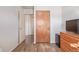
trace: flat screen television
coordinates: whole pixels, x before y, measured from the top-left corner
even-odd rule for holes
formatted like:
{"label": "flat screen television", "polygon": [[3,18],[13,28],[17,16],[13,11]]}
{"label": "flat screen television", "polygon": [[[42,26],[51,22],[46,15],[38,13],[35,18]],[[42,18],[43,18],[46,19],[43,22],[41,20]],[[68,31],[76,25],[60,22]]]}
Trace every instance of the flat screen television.
{"label": "flat screen television", "polygon": [[79,34],[79,19],[73,19],[75,20],[70,20],[66,21],[66,31],[73,32]]}

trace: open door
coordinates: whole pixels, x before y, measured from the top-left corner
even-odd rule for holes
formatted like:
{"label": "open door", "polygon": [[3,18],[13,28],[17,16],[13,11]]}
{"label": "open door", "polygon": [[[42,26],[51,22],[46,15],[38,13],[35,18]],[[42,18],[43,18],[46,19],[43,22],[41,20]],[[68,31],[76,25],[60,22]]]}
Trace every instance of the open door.
{"label": "open door", "polygon": [[39,10],[37,11],[36,12],[36,42],[38,43],[42,43],[40,42],[45,43],[50,43],[50,11],[46,11],[42,10],[44,11]]}
{"label": "open door", "polygon": [[18,13],[19,21],[19,31],[18,35],[19,33],[19,38],[18,42],[19,44],[23,42],[25,38],[25,23],[24,16],[23,9],[20,9]]}

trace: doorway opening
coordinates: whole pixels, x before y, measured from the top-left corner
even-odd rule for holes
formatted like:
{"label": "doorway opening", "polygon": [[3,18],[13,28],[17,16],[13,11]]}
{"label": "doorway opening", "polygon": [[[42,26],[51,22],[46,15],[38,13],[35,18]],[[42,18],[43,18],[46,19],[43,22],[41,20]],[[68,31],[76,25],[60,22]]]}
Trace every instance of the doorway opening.
{"label": "doorway opening", "polygon": [[26,14],[25,16],[24,14],[25,22],[25,46],[27,47],[32,44],[33,44],[34,40],[34,14]]}

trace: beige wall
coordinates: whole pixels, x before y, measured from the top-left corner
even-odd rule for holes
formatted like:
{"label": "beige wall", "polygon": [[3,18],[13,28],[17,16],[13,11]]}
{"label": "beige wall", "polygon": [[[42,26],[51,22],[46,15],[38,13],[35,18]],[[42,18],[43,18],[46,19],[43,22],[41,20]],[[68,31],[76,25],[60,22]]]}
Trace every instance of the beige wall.
{"label": "beige wall", "polygon": [[34,12],[33,13],[33,8],[29,9],[24,9],[24,14],[33,14]]}

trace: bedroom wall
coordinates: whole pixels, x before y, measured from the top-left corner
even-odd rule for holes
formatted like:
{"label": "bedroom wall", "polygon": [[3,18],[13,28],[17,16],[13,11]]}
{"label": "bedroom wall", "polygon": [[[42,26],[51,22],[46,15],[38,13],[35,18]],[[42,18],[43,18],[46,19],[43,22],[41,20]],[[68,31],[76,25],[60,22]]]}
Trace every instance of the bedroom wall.
{"label": "bedroom wall", "polygon": [[18,45],[18,20],[17,11],[17,7],[16,7],[11,6],[13,7],[9,6],[4,7],[6,6],[1,7],[0,5],[0,47],[1,51],[10,51]]}

